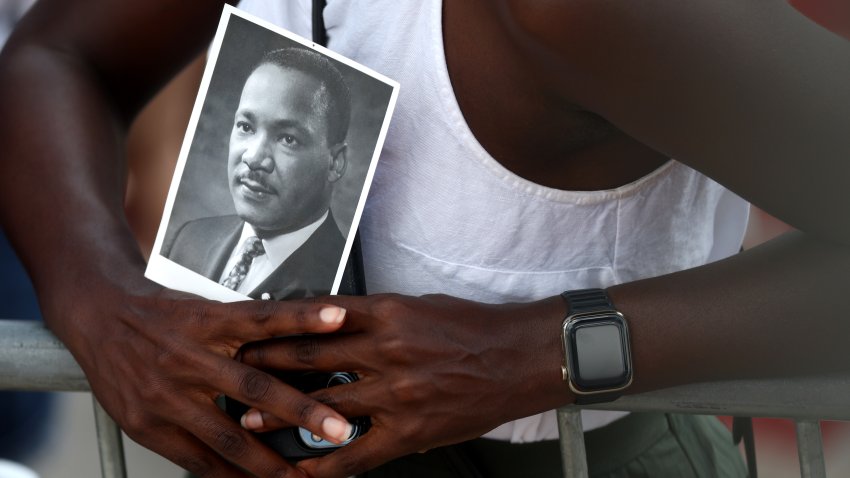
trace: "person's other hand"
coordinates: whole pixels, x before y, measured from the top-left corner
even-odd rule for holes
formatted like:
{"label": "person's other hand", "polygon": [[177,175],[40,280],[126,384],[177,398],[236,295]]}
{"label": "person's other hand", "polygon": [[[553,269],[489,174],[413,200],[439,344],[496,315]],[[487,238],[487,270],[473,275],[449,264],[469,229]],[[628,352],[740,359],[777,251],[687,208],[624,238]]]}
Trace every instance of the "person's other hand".
{"label": "person's other hand", "polygon": [[850,40],[850,3],[846,0],[790,0],[790,4],[802,13],[826,28]]}
{"label": "person's other hand", "polygon": [[[250,301],[230,304],[221,304],[163,288],[147,282],[131,293],[107,289],[99,291],[94,301],[79,300],[77,309],[69,312],[75,332],[61,334],[85,372],[96,398],[132,439],[169,459],[200,477],[256,476],[261,477],[301,476],[300,472],[265,446],[217,407],[215,400],[221,393],[269,411],[337,443],[349,436],[351,426],[334,410],[280,382],[267,374],[233,359],[240,347],[247,342],[294,334],[334,332],[344,321],[345,309],[313,302]],[[112,320],[98,320],[108,313]]]}
{"label": "person's other hand", "polygon": [[[321,302],[334,303],[347,309],[347,319],[339,334],[280,339],[246,346],[240,356],[245,363],[264,369],[340,371],[356,372],[360,380],[314,392],[311,396],[349,417],[371,416],[372,429],[352,443],[322,458],[306,460],[297,465],[314,477],[345,477],[367,470],[400,456],[474,438],[505,422],[562,405],[569,400],[566,385],[561,381],[559,329],[565,306],[559,297],[528,304],[489,305],[438,295],[418,298],[394,295],[320,298]],[[242,418],[246,428],[263,431],[296,425],[268,408],[255,407]]]}

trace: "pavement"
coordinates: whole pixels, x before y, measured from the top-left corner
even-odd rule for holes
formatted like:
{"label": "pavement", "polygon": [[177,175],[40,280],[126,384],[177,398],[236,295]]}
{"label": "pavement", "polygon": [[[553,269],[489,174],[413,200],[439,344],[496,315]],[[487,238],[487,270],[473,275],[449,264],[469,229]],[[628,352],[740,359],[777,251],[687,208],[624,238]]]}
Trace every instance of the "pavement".
{"label": "pavement", "polygon": [[[41,452],[28,464],[41,478],[99,478],[101,474],[91,394],[79,392],[58,393],[57,407],[53,430]],[[128,478],[185,478],[185,472],[177,466],[135,443],[125,436],[124,443]],[[5,478],[0,472],[0,478]]]}

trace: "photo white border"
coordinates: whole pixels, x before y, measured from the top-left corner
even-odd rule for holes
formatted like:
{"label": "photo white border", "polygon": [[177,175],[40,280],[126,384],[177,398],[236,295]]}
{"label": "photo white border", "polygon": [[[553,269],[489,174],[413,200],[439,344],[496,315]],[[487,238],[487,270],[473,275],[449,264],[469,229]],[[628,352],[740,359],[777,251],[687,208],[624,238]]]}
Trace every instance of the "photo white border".
{"label": "photo white border", "polygon": [[161,251],[177,194],[207,95],[212,76],[216,66],[224,36],[233,15],[269,30],[336,60],[392,87],[392,91],[386,111],[352,221],[330,293],[337,294],[348,257],[350,253],[377,165],[397,100],[399,88],[399,83],[324,47],[230,5],[225,5],[215,36],[209,50],[207,62],[198,93],[179,155],[178,160],[168,193],[162,217],[145,274],[147,278],[167,287],[199,295],[211,299],[227,302],[250,300],[248,296],[238,293],[176,263],[161,255]]}

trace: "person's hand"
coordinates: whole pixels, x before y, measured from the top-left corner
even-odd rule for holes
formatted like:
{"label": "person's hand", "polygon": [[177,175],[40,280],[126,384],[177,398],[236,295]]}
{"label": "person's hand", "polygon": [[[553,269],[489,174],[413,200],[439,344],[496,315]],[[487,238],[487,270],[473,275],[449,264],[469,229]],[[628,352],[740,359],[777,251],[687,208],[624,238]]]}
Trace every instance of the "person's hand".
{"label": "person's hand", "polygon": [[214,302],[166,289],[145,281],[137,286],[132,293],[105,287],[89,297],[80,297],[73,311],[69,311],[73,332],[64,327],[60,335],[81,365],[98,400],[132,439],[201,477],[256,476],[260,477],[301,476],[291,465],[264,445],[216,406],[215,398],[222,394],[270,411],[337,443],[349,435],[351,426],[334,410],[278,381],[267,374],[233,359],[244,342],[302,333],[323,333],[335,331],[344,321],[345,311],[340,308],[313,302],[252,301],[230,304]]}
{"label": "person's hand", "polygon": [[[387,295],[363,297],[321,297],[320,302],[334,303],[347,309],[346,322],[338,334],[280,339],[246,346],[240,354],[244,363],[264,369],[348,371],[357,373],[359,381],[314,392],[311,396],[349,417],[370,416],[373,427],[362,437],[323,458],[306,460],[297,465],[314,477],[343,477],[362,472],[397,457],[474,438],[505,422],[559,406],[570,401],[565,383],[561,382],[559,328],[566,307],[559,297],[529,304],[487,305],[444,296],[413,297]],[[242,418],[245,427],[259,432],[297,424],[267,408],[255,407]]]}

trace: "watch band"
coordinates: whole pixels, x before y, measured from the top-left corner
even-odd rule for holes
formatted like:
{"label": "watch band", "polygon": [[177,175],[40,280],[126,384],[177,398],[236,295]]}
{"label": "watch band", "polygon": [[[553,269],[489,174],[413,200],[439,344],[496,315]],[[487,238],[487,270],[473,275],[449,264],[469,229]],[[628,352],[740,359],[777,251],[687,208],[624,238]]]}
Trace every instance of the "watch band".
{"label": "watch band", "polygon": [[[567,303],[568,307],[567,317],[577,314],[601,311],[616,311],[606,291],[602,289],[581,289],[579,290],[564,291],[561,295]],[[608,402],[615,400],[623,394],[617,390],[612,392],[598,393],[584,395],[580,394],[576,394],[576,399],[575,404],[580,405]],[[564,379],[568,380],[566,366],[562,366],[562,371],[564,375]]]}
{"label": "watch band", "polygon": [[614,307],[610,300],[607,293],[602,289],[583,289],[579,290],[565,291],[561,295],[566,301],[568,305],[568,316],[578,313],[589,312],[600,310],[614,310]]}

